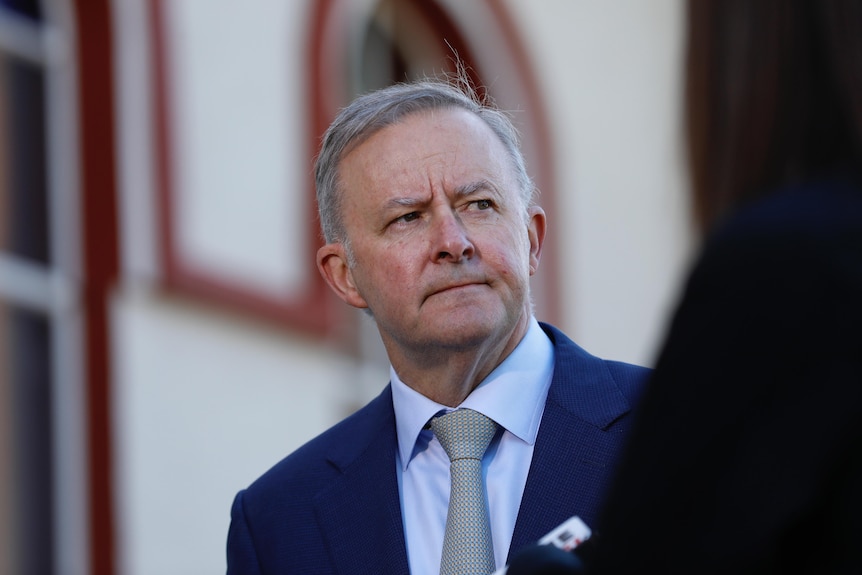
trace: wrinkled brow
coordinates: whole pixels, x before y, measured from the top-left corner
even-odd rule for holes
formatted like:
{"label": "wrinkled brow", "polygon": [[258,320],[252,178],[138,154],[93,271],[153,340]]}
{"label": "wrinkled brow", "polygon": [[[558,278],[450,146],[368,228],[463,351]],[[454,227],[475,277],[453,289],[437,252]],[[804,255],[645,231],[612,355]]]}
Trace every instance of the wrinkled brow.
{"label": "wrinkled brow", "polygon": [[[490,181],[485,179],[482,179],[459,186],[455,188],[454,192],[455,198],[468,197],[475,193],[483,191],[489,191],[493,193],[498,193],[498,188]],[[403,197],[389,198],[382,207],[387,208],[410,207],[410,208],[422,205],[428,201],[428,198]]]}
{"label": "wrinkled brow", "polygon": [[490,191],[498,194],[498,187],[488,180],[482,179],[476,181],[460,186],[455,189],[455,196],[460,197],[469,196],[480,191]]}

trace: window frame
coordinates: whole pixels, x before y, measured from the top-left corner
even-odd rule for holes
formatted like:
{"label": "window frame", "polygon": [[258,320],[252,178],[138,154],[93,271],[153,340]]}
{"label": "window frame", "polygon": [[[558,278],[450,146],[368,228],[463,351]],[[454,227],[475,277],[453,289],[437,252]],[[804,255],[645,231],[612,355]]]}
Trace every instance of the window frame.
{"label": "window frame", "polygon": [[0,250],[0,297],[6,305],[42,315],[49,326],[49,388],[51,481],[52,555],[54,573],[89,571],[88,547],[89,533],[86,397],[83,361],[83,312],[81,304],[81,271],[77,136],[77,98],[74,18],[69,0],[47,0],[40,3],[41,20],[32,20],[0,5],[0,49],[11,56],[41,68],[43,75],[46,202],[49,258],[47,262],[38,262]]}

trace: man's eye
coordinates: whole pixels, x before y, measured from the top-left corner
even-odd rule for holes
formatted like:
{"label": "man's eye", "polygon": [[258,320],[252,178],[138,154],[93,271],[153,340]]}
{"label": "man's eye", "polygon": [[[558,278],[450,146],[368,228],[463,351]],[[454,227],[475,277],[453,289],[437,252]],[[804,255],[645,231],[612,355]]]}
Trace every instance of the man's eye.
{"label": "man's eye", "polygon": [[482,199],[475,202],[476,207],[480,210],[485,210],[489,209],[493,207],[493,201],[486,199]]}
{"label": "man's eye", "polygon": [[410,222],[415,220],[419,218],[419,213],[414,211],[406,214],[398,218],[396,221]]}

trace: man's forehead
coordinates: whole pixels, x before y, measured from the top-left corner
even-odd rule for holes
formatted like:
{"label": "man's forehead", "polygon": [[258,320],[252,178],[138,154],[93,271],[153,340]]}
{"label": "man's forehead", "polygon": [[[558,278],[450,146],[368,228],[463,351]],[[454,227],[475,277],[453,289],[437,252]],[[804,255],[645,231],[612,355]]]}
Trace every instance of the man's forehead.
{"label": "man's forehead", "polygon": [[460,162],[495,163],[505,156],[505,148],[496,135],[479,117],[466,110],[446,110],[444,115],[428,113],[424,114],[411,114],[400,122],[384,127],[355,146],[343,156],[342,163],[356,163],[360,165],[379,166],[397,170],[391,162],[436,162],[447,163]]}
{"label": "man's forehead", "polygon": [[509,154],[497,135],[481,118],[472,112],[459,108],[442,108],[412,113],[403,117],[399,122],[384,127],[345,154],[339,166],[339,176],[342,192],[351,197],[347,201],[362,201],[370,195],[380,200],[381,195],[415,197],[428,191],[429,187],[437,186],[453,193],[468,188],[494,190],[500,197],[508,192],[519,195],[516,172]]}

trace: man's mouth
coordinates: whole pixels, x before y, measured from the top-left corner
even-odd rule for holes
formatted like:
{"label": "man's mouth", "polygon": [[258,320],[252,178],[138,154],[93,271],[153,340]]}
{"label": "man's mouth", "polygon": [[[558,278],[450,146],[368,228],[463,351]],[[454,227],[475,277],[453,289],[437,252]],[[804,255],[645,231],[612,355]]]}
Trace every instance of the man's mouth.
{"label": "man's mouth", "polygon": [[439,295],[445,293],[473,287],[477,287],[487,285],[485,281],[462,281],[443,285],[433,288],[425,299],[435,295]]}

